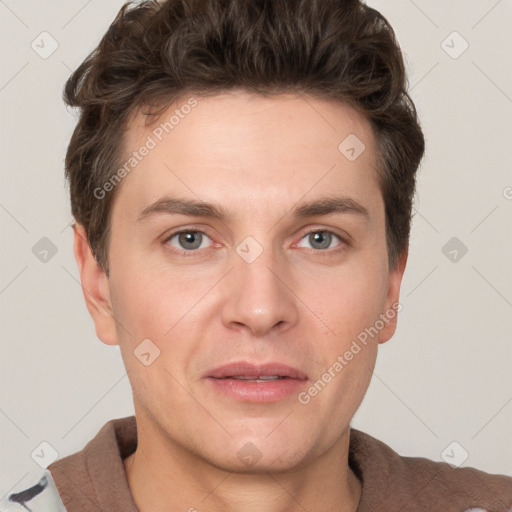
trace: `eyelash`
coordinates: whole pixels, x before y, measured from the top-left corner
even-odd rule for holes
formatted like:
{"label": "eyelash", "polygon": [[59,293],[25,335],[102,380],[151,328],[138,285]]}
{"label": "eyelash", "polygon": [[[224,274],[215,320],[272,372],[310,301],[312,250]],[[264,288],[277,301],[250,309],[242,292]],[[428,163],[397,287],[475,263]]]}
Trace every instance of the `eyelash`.
{"label": "eyelash", "polygon": [[[343,250],[350,245],[347,239],[332,231],[325,229],[314,229],[304,234],[300,239],[301,240],[310,235],[317,233],[328,233],[337,237],[340,241],[339,245],[330,249],[309,249],[322,256],[329,256],[336,252]],[[183,229],[171,233],[163,242],[164,245],[169,245],[168,242],[177,235],[184,233],[200,233],[205,235],[211,239],[209,235],[203,231],[195,229]],[[179,255],[187,257],[195,257],[199,255],[201,251],[200,249],[190,250],[181,250],[172,246],[171,251],[176,253]]]}

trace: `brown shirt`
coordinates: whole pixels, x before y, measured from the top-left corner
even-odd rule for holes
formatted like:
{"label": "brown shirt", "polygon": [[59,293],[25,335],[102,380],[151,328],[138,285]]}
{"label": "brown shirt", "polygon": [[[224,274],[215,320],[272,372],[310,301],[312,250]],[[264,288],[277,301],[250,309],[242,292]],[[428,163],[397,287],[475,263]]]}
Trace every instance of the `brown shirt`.
{"label": "brown shirt", "polygon": [[[471,468],[455,468],[448,464],[418,457],[402,457],[382,442],[363,432],[352,428],[350,432],[349,465],[362,482],[362,495],[357,512],[409,512],[414,511],[429,512],[469,512],[473,507],[478,512],[512,512],[512,477],[491,474]],[[137,443],[137,429],[134,415],[108,421],[83,450],[54,462],[48,468],[52,475],[67,512],[138,512],[129,488],[122,460],[135,451]]]}

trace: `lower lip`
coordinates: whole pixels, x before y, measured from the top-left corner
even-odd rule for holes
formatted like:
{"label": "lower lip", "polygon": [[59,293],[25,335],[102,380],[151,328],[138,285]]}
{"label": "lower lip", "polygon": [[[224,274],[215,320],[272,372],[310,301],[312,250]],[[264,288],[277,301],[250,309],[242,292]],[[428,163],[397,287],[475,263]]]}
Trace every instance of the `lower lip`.
{"label": "lower lip", "polygon": [[299,393],[304,386],[306,380],[287,378],[262,382],[252,382],[229,378],[220,379],[211,377],[206,378],[210,381],[216,390],[224,394],[242,401],[251,402],[272,402],[284,399],[291,395]]}

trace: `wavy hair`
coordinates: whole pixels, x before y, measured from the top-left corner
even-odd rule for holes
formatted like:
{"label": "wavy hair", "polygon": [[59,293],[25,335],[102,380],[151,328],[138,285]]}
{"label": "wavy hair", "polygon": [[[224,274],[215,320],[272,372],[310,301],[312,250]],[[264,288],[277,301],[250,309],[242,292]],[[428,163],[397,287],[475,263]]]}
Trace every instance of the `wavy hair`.
{"label": "wavy hair", "polygon": [[108,252],[111,208],[119,186],[99,201],[93,191],[111,179],[120,164],[125,131],[131,116],[144,110],[147,126],[173,102],[189,94],[204,96],[225,92],[236,88],[268,96],[283,93],[306,94],[347,103],[361,112],[370,123],[377,141],[379,186],[385,203],[386,237],[390,269],[395,268],[401,253],[408,246],[416,172],[424,152],[424,139],[413,103],[407,91],[407,80],[403,57],[392,27],[378,11],[357,0],[148,0],[124,4],[98,45],[71,75],[65,84],[63,97],[66,104],[80,109],[80,115],[69,144],[65,159],[65,174],[69,184],[72,215],[85,228],[92,253],[108,276]]}

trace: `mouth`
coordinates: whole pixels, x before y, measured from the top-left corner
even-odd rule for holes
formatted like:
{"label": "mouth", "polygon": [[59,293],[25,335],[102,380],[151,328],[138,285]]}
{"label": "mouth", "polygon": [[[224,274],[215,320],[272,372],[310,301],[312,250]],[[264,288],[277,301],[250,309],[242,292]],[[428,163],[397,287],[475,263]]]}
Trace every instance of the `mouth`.
{"label": "mouth", "polygon": [[[289,378],[289,377],[280,376],[262,375],[257,377],[256,378],[247,376],[237,376],[221,377],[218,379],[228,379],[241,380],[249,382],[264,382]],[[214,378],[216,377],[211,377]]]}
{"label": "mouth", "polygon": [[206,373],[206,377],[221,379],[229,378],[241,380],[267,381],[272,380],[278,380],[287,378],[292,379],[303,380],[307,380],[307,375],[296,368],[285,364],[276,362],[263,364],[255,364],[244,361],[237,361],[217,368]]}
{"label": "mouth", "polygon": [[299,392],[304,386],[308,379],[306,374],[296,368],[280,363],[270,363],[261,365],[249,363],[244,361],[240,361],[222,366],[206,373],[203,377],[212,384],[215,390],[226,396],[245,402],[273,402],[284,399],[295,393]]}

